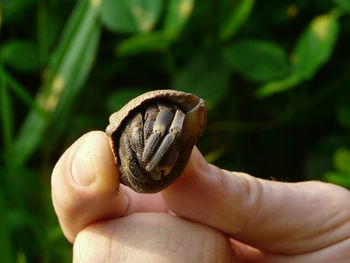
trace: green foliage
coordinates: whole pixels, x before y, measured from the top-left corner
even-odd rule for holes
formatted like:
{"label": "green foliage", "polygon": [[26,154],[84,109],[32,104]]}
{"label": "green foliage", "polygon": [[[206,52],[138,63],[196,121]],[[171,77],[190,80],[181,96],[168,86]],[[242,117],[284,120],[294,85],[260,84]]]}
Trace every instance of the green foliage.
{"label": "green foliage", "polygon": [[167,51],[171,43],[171,39],[163,32],[155,32],[150,34],[142,35],[137,35],[120,42],[116,49],[117,55],[123,56],[139,54],[149,52],[156,52],[154,51],[162,52]]}
{"label": "green foliage", "polygon": [[333,0],[335,4],[339,5],[339,8],[340,6],[343,10],[348,12],[349,14],[350,12],[350,1],[346,0]]}
{"label": "green foliage", "polygon": [[345,128],[349,130],[350,130],[350,105],[342,105],[338,107],[336,112],[337,114],[337,119],[338,123],[344,127]]}
{"label": "green foliage", "polygon": [[11,99],[8,93],[8,89],[5,83],[3,81],[2,85],[2,89],[0,91],[1,112],[2,128],[3,141],[5,146],[8,151],[12,148],[13,132],[13,109],[11,101]]}
{"label": "green foliage", "polygon": [[298,41],[294,53],[292,54],[293,58],[293,72],[302,79],[310,79],[315,74],[319,67],[323,65],[329,58],[333,49],[338,36],[339,25],[338,24],[337,18],[332,15],[322,15],[313,19]]}
{"label": "green foliage", "polygon": [[195,1],[193,0],[170,0],[169,2],[164,25],[164,30],[168,36],[169,35],[175,37],[179,34],[185,25],[191,14],[194,6]]}
{"label": "green foliage", "polygon": [[119,0],[63,0],[59,1],[5,0],[0,5],[1,36],[0,49],[0,121],[1,125],[0,160],[0,215],[7,215],[0,218],[0,253],[2,262],[71,262],[71,247],[62,234],[52,207],[50,196],[50,176],[53,166],[65,149],[84,133],[93,129],[105,129],[110,113],[119,109],[130,99],[148,90],[162,88],[172,88],[194,93],[206,100],[208,107],[208,127],[199,145],[208,160],[223,168],[248,172],[260,177],[296,181],[311,179],[324,180],[350,188],[350,55],[348,51],[350,39],[350,8],[348,0],[320,1],[297,1],[292,4],[274,1],[234,0],[215,1],[211,0]]}
{"label": "green foliage", "polygon": [[101,17],[106,27],[115,32],[144,33],[151,31],[158,19],[161,13],[162,7],[162,0],[123,0],[119,1],[109,0],[103,0],[101,7]]}
{"label": "green foliage", "polygon": [[292,54],[292,58],[291,65],[292,69],[289,75],[281,80],[273,81],[266,84],[258,90],[257,95],[263,97],[271,95],[277,92],[281,92],[287,89],[294,87],[302,81],[312,78],[319,68],[326,62],[327,62],[335,45],[338,36],[339,26],[337,19],[334,15],[330,14],[319,16],[313,19],[310,24],[301,35]]}
{"label": "green foliage", "polygon": [[233,70],[238,72],[248,79],[257,82],[265,82],[271,80],[280,78],[287,74],[289,70],[289,68],[287,56],[283,49],[278,45],[274,43],[252,39],[244,39],[236,42],[224,49],[223,53],[223,57],[232,68]]}
{"label": "green foliage", "polygon": [[350,151],[347,149],[340,148],[335,152],[333,161],[336,171],[328,172],[325,174],[324,179],[330,182],[333,182],[342,186],[350,188]]}
{"label": "green foliage", "polygon": [[7,64],[19,71],[34,71],[38,69],[40,65],[40,60],[38,46],[34,42],[30,41],[23,40],[19,41],[14,40],[4,45],[1,50],[3,57],[5,65]]}
{"label": "green foliage", "polygon": [[[210,109],[219,103],[225,95],[229,87],[229,71],[225,64],[224,65],[216,55],[200,54],[200,55],[193,57],[183,69],[178,73],[174,83],[174,89],[180,90],[193,93],[205,99],[208,107]],[[212,92],[214,88],[215,92]]]}
{"label": "green foliage", "polygon": [[[63,33],[61,42],[56,51],[53,53],[47,78],[43,83],[42,89],[38,93],[38,102],[42,110],[53,116],[50,118],[57,123],[56,129],[60,129],[60,118],[64,118],[73,102],[74,98],[82,87],[92,65],[99,37],[100,26],[98,22],[98,7],[86,1],[79,1]],[[10,159],[15,161],[17,165],[21,165],[26,162],[38,145],[42,137],[49,120],[45,115],[40,114],[36,111],[32,110],[24,122],[18,135]]]}
{"label": "green foliage", "polygon": [[342,172],[347,173],[350,175],[350,151],[346,149],[338,149],[334,156],[334,165],[336,169]]}
{"label": "green foliage", "polygon": [[234,35],[239,29],[246,21],[251,13],[254,6],[254,0],[242,0],[236,1],[228,0],[224,0],[222,7],[222,17],[220,26],[219,31],[219,36],[220,40],[226,40]]}
{"label": "green foliage", "polygon": [[127,102],[136,97],[146,92],[147,90],[140,89],[120,88],[111,93],[108,98],[106,102],[106,106],[110,112],[114,112],[116,108],[122,108]]}
{"label": "green foliage", "polygon": [[10,231],[10,226],[8,221],[6,205],[6,201],[4,197],[4,192],[2,188],[0,186],[0,214],[2,215],[0,219],[0,251],[2,258],[3,262],[10,262],[8,263],[14,262],[14,258],[12,245]]}

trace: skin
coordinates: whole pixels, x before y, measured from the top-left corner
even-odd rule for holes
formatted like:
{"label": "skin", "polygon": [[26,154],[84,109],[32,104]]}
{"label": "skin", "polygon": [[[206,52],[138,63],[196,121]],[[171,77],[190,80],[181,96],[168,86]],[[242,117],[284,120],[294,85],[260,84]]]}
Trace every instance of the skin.
{"label": "skin", "polygon": [[259,262],[280,263],[297,262],[331,262],[342,263],[349,262],[350,254],[350,192],[339,186],[315,181],[296,183],[284,183],[259,179],[246,174],[226,171],[206,163],[198,149],[194,148],[189,163],[179,179],[160,193],[149,195],[135,193],[118,182],[119,175],[112,156],[107,137],[103,132],[93,131],[81,137],[63,154],[53,170],[52,179],[52,195],[54,207],[63,231],[68,240],[73,243],[73,262]]}

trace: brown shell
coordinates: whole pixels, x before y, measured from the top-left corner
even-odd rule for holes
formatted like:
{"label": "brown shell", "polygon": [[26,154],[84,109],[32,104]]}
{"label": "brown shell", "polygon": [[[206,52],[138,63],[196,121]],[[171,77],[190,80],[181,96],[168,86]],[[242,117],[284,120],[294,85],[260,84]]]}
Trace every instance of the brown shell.
{"label": "brown shell", "polygon": [[[179,139],[181,143],[181,152],[175,165],[170,173],[159,181],[157,181],[158,186],[154,185],[154,182],[146,184],[139,189],[133,189],[138,192],[145,192],[149,193],[153,192],[157,192],[168,186],[170,184],[180,175],[187,163],[194,145],[195,145],[203,133],[206,127],[206,122],[207,116],[206,105],[204,100],[192,94],[174,90],[155,90],[143,94],[131,100],[121,109],[110,116],[109,120],[110,124],[106,127],[106,133],[110,138],[110,142],[116,164],[119,165],[118,146],[120,130],[123,128],[124,123],[128,120],[129,115],[136,111],[140,106],[153,100],[166,100],[178,105],[186,115],[186,116],[181,135]],[[127,185],[127,182],[121,182]]]}

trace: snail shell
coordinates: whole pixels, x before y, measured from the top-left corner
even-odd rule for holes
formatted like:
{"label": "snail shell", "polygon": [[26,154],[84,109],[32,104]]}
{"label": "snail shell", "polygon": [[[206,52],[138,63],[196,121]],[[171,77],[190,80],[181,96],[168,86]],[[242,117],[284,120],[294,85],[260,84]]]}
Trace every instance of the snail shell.
{"label": "snail shell", "polygon": [[146,193],[152,193],[160,191],[169,185],[177,178],[178,178],[185,167],[194,146],[204,132],[206,125],[206,105],[204,100],[192,94],[173,90],[155,90],[139,96],[130,101],[120,110],[112,114],[109,119],[109,124],[106,129],[106,133],[110,139],[110,143],[116,164],[120,172],[120,182],[130,187],[137,192]]}

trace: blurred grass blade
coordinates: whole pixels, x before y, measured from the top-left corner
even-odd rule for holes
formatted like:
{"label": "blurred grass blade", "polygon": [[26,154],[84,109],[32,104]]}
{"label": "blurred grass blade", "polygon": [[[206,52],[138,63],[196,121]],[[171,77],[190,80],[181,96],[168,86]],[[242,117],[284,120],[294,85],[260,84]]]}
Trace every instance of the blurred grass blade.
{"label": "blurred grass blade", "polygon": [[334,48],[338,36],[339,28],[339,24],[336,17],[330,14],[315,17],[300,38],[292,55],[292,60],[294,68],[293,71],[303,79],[310,79],[323,64],[328,61]]}
{"label": "blurred grass blade", "polygon": [[7,210],[5,204],[5,199],[3,190],[0,184],[0,238],[0,249],[1,261],[3,262],[10,263],[14,262],[14,257],[10,232],[11,227],[9,225],[7,214]]}
{"label": "blurred grass blade", "polygon": [[8,89],[12,91],[28,106],[32,109],[36,110],[39,114],[44,114],[43,110],[40,108],[38,104],[31,95],[21,84],[17,82],[15,78],[14,78],[6,71],[2,68],[0,68],[0,75],[2,75],[4,79],[5,83],[2,85],[7,85]]}
{"label": "blurred grass blade", "polygon": [[101,18],[106,27],[112,31],[118,32],[139,33],[146,33],[151,31],[154,27],[160,17],[162,9],[163,1],[164,0],[103,0],[101,6]]}
{"label": "blurred grass blade", "polygon": [[125,56],[130,55],[134,55],[147,52],[162,52],[168,50],[169,46],[170,46],[171,42],[170,38],[163,32],[153,32],[148,34],[142,35],[137,35],[129,38],[119,43],[116,50],[117,55]]}
{"label": "blurred grass blade", "polygon": [[191,14],[194,7],[195,0],[170,0],[168,4],[168,7],[165,19],[164,27],[164,31],[170,36],[175,39],[177,36],[181,31],[185,25]]}
{"label": "blurred grass blade", "polygon": [[19,134],[16,138],[13,149],[12,154],[12,158],[8,158],[16,165],[19,166],[23,165],[30,156],[34,151],[39,144],[40,140],[43,139],[43,134],[45,127],[46,123],[46,119],[35,111],[30,111],[29,115],[26,118],[24,122],[21,127]]}
{"label": "blurred grass blade", "polygon": [[223,2],[223,12],[226,13],[223,17],[222,21],[220,25],[219,38],[222,42],[233,36],[245,22],[248,18],[252,11],[254,6],[254,0],[241,0],[237,1],[227,0]]}
{"label": "blurred grass blade", "polygon": [[1,115],[1,119],[2,123],[1,123],[3,139],[4,144],[7,152],[10,152],[12,148],[13,138],[13,113],[11,99],[8,93],[8,88],[5,79],[7,77],[0,73],[0,81],[1,85],[0,90],[0,101]]}
{"label": "blurred grass blade", "polygon": [[[100,29],[101,29],[99,24],[95,24],[91,29],[90,33],[85,40],[82,36],[80,43],[76,43],[76,53],[80,52],[79,56],[78,56],[72,61],[68,61],[67,65],[59,71],[57,76],[54,80],[55,85],[65,85],[67,82],[67,85],[64,89],[60,97],[59,102],[53,113],[52,117],[52,121],[56,123],[61,123],[65,124],[64,120],[67,116],[74,101],[77,95],[81,90],[90,72],[97,52],[100,35]],[[70,65],[69,62],[73,62]]]}
{"label": "blurred grass blade", "polygon": [[78,29],[81,22],[83,20],[89,6],[89,0],[79,0],[74,8],[64,29],[61,36],[60,42],[57,48],[54,52],[50,59],[50,71],[57,71],[62,62],[65,58],[66,53],[70,46],[72,40],[75,34]]}
{"label": "blurred grass blade", "polygon": [[222,57],[233,70],[238,72],[250,80],[258,82],[264,82],[284,77],[289,72],[289,65],[287,55],[281,46],[275,43],[271,42],[254,39],[247,39],[243,40],[240,40],[230,45],[223,50]]}
{"label": "blurred grass blade", "polygon": [[[46,229],[43,229],[40,223],[40,215],[33,214],[32,211],[28,211],[22,208],[20,209],[15,209],[13,208],[8,210],[7,215],[9,223],[10,222],[12,229],[27,229],[30,234],[32,238],[32,242],[37,244],[40,252],[43,259],[48,258],[48,254],[50,253],[49,248],[50,250],[50,245],[45,242],[45,237],[47,234]],[[43,190],[38,188],[37,190]]]}
{"label": "blurred grass blade", "polygon": [[[97,45],[100,33],[100,27],[98,19],[99,10],[98,1],[92,1],[82,0],[78,2],[64,30],[64,35],[56,52],[51,62],[49,70],[49,76],[44,84],[37,97],[40,106],[48,113],[53,113],[52,118],[57,119],[66,116],[70,105],[81,88],[91,68],[97,49]],[[50,119],[40,115],[32,109],[21,128],[14,144],[13,159],[17,165],[23,165],[35,150],[38,146],[43,137],[45,129]]]}

